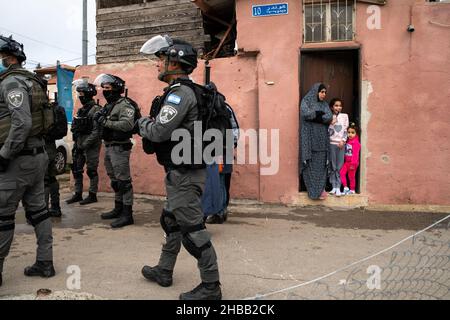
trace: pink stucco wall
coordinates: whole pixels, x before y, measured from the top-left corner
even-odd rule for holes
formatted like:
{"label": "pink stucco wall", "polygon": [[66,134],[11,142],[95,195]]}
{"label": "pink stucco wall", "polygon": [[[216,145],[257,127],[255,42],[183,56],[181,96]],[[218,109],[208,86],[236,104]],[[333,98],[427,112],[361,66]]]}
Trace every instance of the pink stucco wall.
{"label": "pink stucco wall", "polygon": [[[258,124],[255,114],[257,114],[257,101],[256,62],[254,58],[234,58],[230,59],[219,59],[212,62],[212,81],[216,81],[220,91],[227,96],[237,115],[242,129],[256,129]],[[133,99],[139,104],[143,115],[147,115],[152,101],[155,96],[161,94],[165,84],[157,80],[157,71],[151,62],[140,62],[138,63],[127,63],[79,67],[75,74],[75,79],[88,76],[92,82],[100,73],[110,73],[118,76],[126,81],[129,97]],[[164,177],[164,170],[158,164],[154,155],[146,155],[142,149],[141,137],[134,136],[135,144],[131,158],[131,167],[134,191],[138,193],[157,195],[164,195],[165,191],[163,183]],[[234,197],[253,199],[259,199],[259,165],[236,165],[233,177],[232,193]],[[103,148],[99,170],[100,178],[100,190],[111,192],[110,183],[103,165]],[[201,62],[193,77],[197,82],[204,83],[204,63]],[[104,105],[105,101],[99,91],[100,104]],[[75,112],[81,106],[78,100],[75,105]]]}
{"label": "pink stucco wall", "polygon": [[[363,124],[364,145],[362,156],[365,162],[361,177],[365,187],[363,191],[372,204],[425,204],[450,205],[450,181],[447,167],[450,162],[450,141],[449,136],[450,102],[450,4],[434,4],[419,0],[390,0],[386,6],[380,6],[381,29],[369,30],[366,23],[371,14],[366,11],[370,4],[357,3],[357,37],[353,45],[360,46],[362,83],[373,90],[362,103],[361,116],[368,121]],[[298,195],[299,113],[299,56],[302,43],[302,1],[289,0],[289,15],[259,18],[252,17],[252,7],[256,1],[238,0],[236,4],[239,56],[214,60],[212,79],[226,96],[238,115],[242,129],[280,129],[280,160],[278,174],[269,176],[260,175],[260,165],[236,165],[232,189],[233,197],[256,199],[267,202],[291,203]],[[102,72],[117,74],[127,81],[130,96],[138,102],[146,115],[153,97],[161,92],[164,85],[156,79],[156,69],[146,62],[80,67],[75,77],[96,75]],[[135,192],[163,195],[163,170],[156,163],[154,157],[145,155],[141,150],[140,138],[136,138],[136,145],[131,158]],[[102,190],[109,190],[109,182],[101,164]],[[197,82],[203,82],[203,62],[193,76]],[[411,19],[417,30],[411,34],[405,30]],[[275,3],[269,0],[259,0],[257,4]]]}
{"label": "pink stucco wall", "polygon": [[[287,203],[292,202],[292,197],[298,194],[299,187],[298,176],[298,140],[299,118],[298,114],[299,98],[299,49],[302,37],[301,13],[302,9],[299,1],[289,1],[289,15],[252,18],[252,6],[256,2],[240,0],[236,4],[238,31],[237,46],[245,51],[259,51],[257,60],[258,68],[259,111],[258,118],[260,129],[274,129],[280,131],[280,162],[278,174],[260,177],[260,186],[261,194],[260,199],[266,202],[278,202]],[[274,1],[258,1],[258,4],[270,4]]]}
{"label": "pink stucco wall", "polygon": [[[370,120],[366,129],[367,141],[367,165],[366,172],[367,194],[371,203],[394,204],[429,204],[446,205],[450,204],[450,183],[448,166],[450,162],[450,134],[449,130],[450,112],[450,4],[429,3],[415,0],[394,0],[381,7],[381,30],[369,30],[366,25],[367,9],[368,5],[358,5],[357,41],[362,44],[362,78],[371,84],[373,91],[368,100],[366,113],[370,114]],[[415,32],[411,33],[405,31],[410,22],[415,25]]]}

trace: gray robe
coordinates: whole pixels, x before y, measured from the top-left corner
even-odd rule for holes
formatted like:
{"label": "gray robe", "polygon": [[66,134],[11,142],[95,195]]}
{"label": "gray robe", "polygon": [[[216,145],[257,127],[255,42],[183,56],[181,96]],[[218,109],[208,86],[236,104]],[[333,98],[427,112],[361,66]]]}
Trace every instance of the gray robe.
{"label": "gray robe", "polygon": [[[329,143],[328,126],[332,119],[332,113],[326,101],[319,101],[318,96],[318,89],[321,83],[316,83],[302,100],[301,105],[301,172],[303,180],[307,188],[308,194],[311,199],[318,199],[325,188],[327,176],[328,156]],[[322,124],[314,122],[316,116],[316,111],[324,111]]]}

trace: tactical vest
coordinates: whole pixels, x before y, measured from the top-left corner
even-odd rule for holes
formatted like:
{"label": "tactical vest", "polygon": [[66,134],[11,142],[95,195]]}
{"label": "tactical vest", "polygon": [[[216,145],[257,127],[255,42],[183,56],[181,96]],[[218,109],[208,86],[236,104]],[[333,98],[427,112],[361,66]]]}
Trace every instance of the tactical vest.
{"label": "tactical vest", "polygon": [[[103,130],[103,135],[102,137],[104,141],[109,142],[114,141],[121,142],[125,142],[132,138],[132,131],[126,132],[109,128],[104,127]],[[115,117],[115,116],[111,118],[110,116],[115,107],[126,98],[120,98],[120,99],[112,104],[109,104],[105,106],[106,110],[106,116],[110,118],[108,119],[111,121],[118,121],[119,119]]]}
{"label": "tactical vest", "polygon": [[[28,97],[24,97],[24,99],[30,99],[31,103],[32,128],[29,137],[43,137],[53,125],[54,119],[53,109],[49,103],[46,93],[46,85],[35,75],[23,69],[12,69],[0,75],[0,83],[10,75],[21,75],[31,80],[33,83]],[[9,135],[9,133],[11,126],[11,115],[6,101],[0,96],[0,144],[4,144]]]}
{"label": "tactical vest", "polygon": [[93,120],[89,115],[90,112],[95,105],[96,104],[92,103],[83,107],[78,110],[77,115],[73,120],[71,129],[74,135],[88,135],[92,133],[93,129]]}
{"label": "tactical vest", "polygon": [[[164,142],[158,143],[154,142],[150,142],[152,148],[156,154],[158,163],[163,166],[167,169],[176,169],[180,168],[193,169],[201,169],[206,168],[206,164],[203,161],[202,157],[202,164],[195,164],[194,160],[196,150],[201,150],[203,157],[203,146],[201,145],[196,148],[194,138],[191,132],[191,162],[188,164],[183,164],[177,165],[172,162],[172,151],[175,146],[181,142],[168,140]],[[162,97],[158,98],[160,100],[154,102],[152,105],[151,115],[152,115],[156,118],[155,114],[157,115],[163,106],[167,96],[171,93],[171,88],[169,88]],[[199,111],[199,120],[201,120],[201,116]]]}

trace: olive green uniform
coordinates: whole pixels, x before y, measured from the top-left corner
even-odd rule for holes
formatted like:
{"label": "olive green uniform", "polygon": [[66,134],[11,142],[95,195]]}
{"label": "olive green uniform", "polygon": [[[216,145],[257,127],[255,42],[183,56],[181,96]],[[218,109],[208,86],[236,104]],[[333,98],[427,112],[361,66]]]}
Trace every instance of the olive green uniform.
{"label": "olive green uniform", "polygon": [[[44,198],[44,177],[48,162],[48,157],[45,151],[43,138],[39,136],[30,136],[30,131],[32,127],[32,116],[31,112],[32,104],[38,104],[47,102],[46,92],[36,81],[32,81],[32,75],[17,74],[13,73],[0,82],[0,120],[10,117],[11,127],[0,147],[0,155],[10,162],[5,172],[0,172],[0,274],[3,270],[4,261],[9,253],[13,237],[15,225],[15,213],[21,200],[26,212],[27,219],[34,227],[37,239],[37,261],[53,261],[52,250],[52,225]],[[0,137],[6,134],[0,125]]]}

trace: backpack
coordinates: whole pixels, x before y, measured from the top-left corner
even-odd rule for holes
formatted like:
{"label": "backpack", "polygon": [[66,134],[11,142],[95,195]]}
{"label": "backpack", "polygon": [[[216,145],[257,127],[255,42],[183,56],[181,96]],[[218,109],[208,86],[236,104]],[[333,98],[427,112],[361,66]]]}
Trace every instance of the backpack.
{"label": "backpack", "polygon": [[58,140],[63,138],[67,135],[68,129],[67,118],[65,108],[64,108],[56,103],[55,102],[52,106],[53,117],[54,119],[53,124],[49,129],[47,135],[46,133],[46,137],[52,140]]}
{"label": "backpack", "polygon": [[[232,145],[236,148],[239,137],[239,127],[237,119],[232,108],[226,101],[225,96],[218,91],[214,83],[204,86],[195,83],[189,80],[179,79],[178,82],[189,87],[193,90],[197,100],[197,105],[199,109],[199,120],[202,121],[203,134],[209,129],[215,129],[219,130],[224,138],[223,141],[223,150],[220,151],[225,155],[225,152],[227,145]],[[161,109],[162,104],[170,91],[168,91],[162,96],[157,96],[153,101],[150,110],[150,117],[155,118],[157,117]],[[155,151],[153,145],[153,143],[145,138],[143,138],[142,143],[145,154],[153,154]],[[233,130],[233,141],[228,141],[228,136],[226,133],[227,130]],[[204,142],[204,147],[213,142]],[[215,154],[219,155],[223,154]]]}
{"label": "backpack", "polygon": [[[226,101],[226,97],[218,91],[216,85],[212,82],[205,86],[194,83],[191,81],[183,81],[182,83],[192,88],[197,99],[199,110],[199,117],[203,125],[203,133],[208,130],[213,129],[219,130],[224,138],[223,141],[223,150],[224,154],[228,146],[232,145],[236,148],[239,135],[239,125],[233,110],[231,106]],[[228,141],[229,137],[227,134],[227,130],[232,130],[233,134],[233,141]],[[209,144],[207,141],[205,146]]]}

